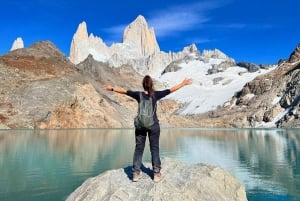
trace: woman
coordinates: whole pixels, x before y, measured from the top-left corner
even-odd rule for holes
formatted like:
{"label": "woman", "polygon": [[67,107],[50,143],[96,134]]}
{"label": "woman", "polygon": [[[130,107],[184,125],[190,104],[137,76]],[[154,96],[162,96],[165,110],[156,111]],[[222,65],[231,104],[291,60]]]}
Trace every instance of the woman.
{"label": "woman", "polygon": [[154,110],[154,116],[153,114],[154,124],[149,129],[145,128],[135,127],[135,138],[136,144],[133,159],[133,181],[138,181],[141,177],[141,172],[142,158],[144,150],[147,133],[149,138],[151,155],[152,160],[152,164],[154,176],[153,178],[154,182],[159,182],[162,178],[161,171],[160,173],[161,167],[161,163],[159,153],[159,144],[160,128],[159,123],[156,112],[156,105],[157,101],[171,93],[183,87],[192,83],[192,79],[185,79],[180,83],[174,86],[169,89],[167,89],[160,91],[155,91],[152,79],[148,74],[144,78],[142,83],[144,91],[141,92],[137,91],[124,90],[126,89],[119,87],[113,87],[110,85],[104,85],[104,89],[122,94],[125,94],[137,100],[137,102],[140,102],[140,96],[141,94],[143,99],[152,99],[152,102]]}

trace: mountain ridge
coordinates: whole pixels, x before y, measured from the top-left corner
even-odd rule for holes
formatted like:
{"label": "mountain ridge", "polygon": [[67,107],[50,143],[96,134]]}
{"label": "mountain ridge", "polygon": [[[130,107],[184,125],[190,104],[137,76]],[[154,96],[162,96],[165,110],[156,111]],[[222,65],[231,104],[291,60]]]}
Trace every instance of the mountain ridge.
{"label": "mountain ridge", "polygon": [[[132,127],[132,120],[136,113],[136,103],[130,98],[106,91],[102,89],[103,84],[111,83],[115,85],[134,90],[140,90],[143,76],[136,72],[132,65],[124,65],[118,68],[112,68],[106,63],[95,61],[91,55],[83,62],[77,65],[72,64],[53,44],[49,42],[37,42],[29,48],[15,50],[6,55],[0,57],[0,74],[1,80],[0,103],[0,128],[53,128]],[[188,105],[193,106],[193,102],[183,102],[170,97],[161,101],[158,107],[158,112],[162,127],[258,127],[271,122],[280,114],[288,109],[287,113],[272,126],[286,127],[293,126],[299,127],[299,81],[299,60],[292,63],[288,61],[284,62],[278,67],[263,75],[258,76],[253,80],[242,86],[242,90],[236,92],[228,104],[201,114],[185,115],[181,113]],[[177,73],[181,74],[186,70],[193,75],[202,68],[203,75],[206,80],[211,75],[212,88],[228,86],[228,81],[220,79],[220,73],[235,71],[240,72],[235,76],[254,75],[244,68],[236,67],[229,67],[209,75],[207,71],[215,65],[218,70],[223,60],[215,58],[206,58],[191,53],[189,57],[177,64],[182,68],[174,72],[166,72],[167,76]],[[161,80],[154,79],[158,90],[166,88],[171,84],[177,82],[180,77],[173,77],[172,82],[168,83],[162,77]],[[199,80],[194,80],[196,89],[204,88],[208,84]],[[194,94],[193,90],[178,90],[178,94],[174,93],[175,97],[188,92]],[[298,54],[298,47],[291,55]],[[199,93],[199,97],[208,95]],[[199,107],[207,107],[205,103]],[[216,94],[217,95],[220,100],[220,94]]]}
{"label": "mountain ridge", "polygon": [[[163,71],[165,67],[174,61],[185,58],[190,52],[186,50],[192,46],[194,47],[193,51],[197,51],[196,45],[194,44],[184,47],[181,52],[168,52],[168,53],[161,51],[155,35],[154,29],[148,26],[146,19],[141,14],[124,29],[123,40],[121,43],[113,43],[109,48],[100,37],[94,37],[92,33],[88,36],[87,26],[85,22],[80,23],[73,37],[70,50],[70,60],[75,64],[77,64],[84,60],[89,54],[93,55],[94,59],[99,61],[108,63],[111,67],[118,67],[124,64],[129,64],[133,66],[136,71],[142,74],[150,74],[155,76],[159,73]],[[218,50],[213,53],[216,57],[221,57],[225,59],[232,59]],[[212,51],[204,51],[203,54],[208,54]]]}

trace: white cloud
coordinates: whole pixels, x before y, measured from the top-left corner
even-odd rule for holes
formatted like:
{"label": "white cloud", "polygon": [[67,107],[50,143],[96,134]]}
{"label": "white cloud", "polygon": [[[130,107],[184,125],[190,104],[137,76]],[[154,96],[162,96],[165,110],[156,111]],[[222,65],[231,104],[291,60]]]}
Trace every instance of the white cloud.
{"label": "white cloud", "polygon": [[[215,1],[207,1],[205,2],[195,3],[187,5],[187,4],[172,6],[165,9],[152,12],[152,14],[146,17],[147,23],[148,21],[149,26],[154,28],[156,36],[159,37],[164,37],[177,34],[180,32],[186,31],[201,27],[204,23],[209,21],[211,19],[206,12],[215,9],[225,4]],[[124,28],[129,24],[123,25],[119,25],[105,29],[105,31],[111,35],[110,38],[114,38],[123,34]]]}
{"label": "white cloud", "polygon": [[188,43],[202,44],[205,43],[215,42],[217,41],[216,39],[202,38],[188,38],[186,39]]}
{"label": "white cloud", "polygon": [[181,5],[175,6],[162,10],[156,12],[150,17],[149,22],[150,26],[154,27],[155,32],[157,37],[163,37],[168,35],[172,35],[177,32],[187,31],[190,30],[195,29],[195,27],[201,27],[204,23],[209,21],[210,17],[208,16],[207,11],[215,9],[221,6],[221,4],[214,1],[209,2],[205,2],[195,3],[187,5]]}

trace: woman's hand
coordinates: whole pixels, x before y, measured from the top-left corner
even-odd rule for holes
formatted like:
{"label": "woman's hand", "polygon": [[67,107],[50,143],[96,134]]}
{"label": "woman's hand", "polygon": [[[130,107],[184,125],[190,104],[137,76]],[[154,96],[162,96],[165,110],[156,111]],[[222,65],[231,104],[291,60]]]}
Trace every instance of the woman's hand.
{"label": "woman's hand", "polygon": [[185,78],[181,83],[174,86],[170,88],[171,93],[187,85],[190,85],[192,83],[192,79],[190,78]]}
{"label": "woman's hand", "polygon": [[113,91],[113,87],[110,85],[104,85],[103,88],[104,89],[108,91]]}
{"label": "woman's hand", "polygon": [[192,83],[192,79],[190,78],[185,78],[182,82],[183,87],[184,86],[189,85]]}

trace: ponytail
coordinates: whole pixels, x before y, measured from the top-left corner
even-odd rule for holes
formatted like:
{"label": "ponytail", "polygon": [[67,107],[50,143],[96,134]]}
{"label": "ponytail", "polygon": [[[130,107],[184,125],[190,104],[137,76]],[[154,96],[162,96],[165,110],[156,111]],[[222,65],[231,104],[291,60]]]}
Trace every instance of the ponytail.
{"label": "ponytail", "polygon": [[144,90],[147,91],[150,97],[154,98],[154,87],[152,78],[148,75],[146,75],[143,80],[143,84],[142,82]]}

